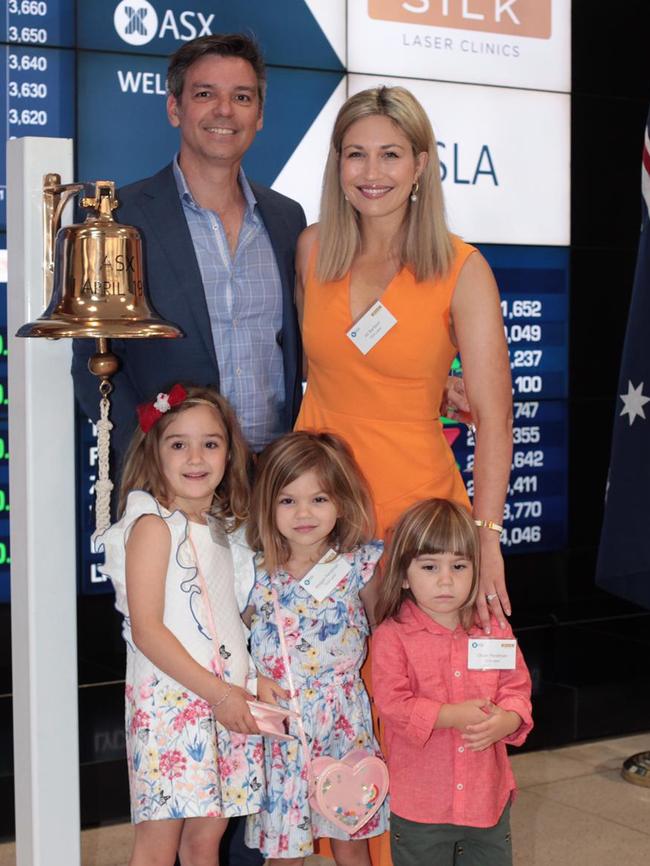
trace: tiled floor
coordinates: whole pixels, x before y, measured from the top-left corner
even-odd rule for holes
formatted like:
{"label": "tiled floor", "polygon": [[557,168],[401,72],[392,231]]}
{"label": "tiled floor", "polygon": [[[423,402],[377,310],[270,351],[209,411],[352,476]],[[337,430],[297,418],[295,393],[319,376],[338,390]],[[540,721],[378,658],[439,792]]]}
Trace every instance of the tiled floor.
{"label": "tiled floor", "polygon": [[[512,759],[520,790],[512,815],[514,845],[516,866],[648,866],[650,862],[650,789],[631,785],[620,777],[621,762],[632,753],[650,749],[650,733],[641,735],[519,755]],[[82,835],[82,866],[126,866],[131,843],[131,829],[128,824],[85,831]],[[15,866],[15,845],[0,845],[0,866]],[[311,858],[310,865],[332,863],[321,858]]]}

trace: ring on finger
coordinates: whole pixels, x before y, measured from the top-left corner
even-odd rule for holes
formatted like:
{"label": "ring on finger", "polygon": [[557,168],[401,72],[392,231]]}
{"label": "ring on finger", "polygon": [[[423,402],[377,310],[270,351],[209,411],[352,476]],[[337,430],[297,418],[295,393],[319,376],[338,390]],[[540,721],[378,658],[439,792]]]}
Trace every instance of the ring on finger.
{"label": "ring on finger", "polygon": [[492,593],[490,594],[486,594],[486,599],[489,605],[493,600],[497,598],[497,593]]}

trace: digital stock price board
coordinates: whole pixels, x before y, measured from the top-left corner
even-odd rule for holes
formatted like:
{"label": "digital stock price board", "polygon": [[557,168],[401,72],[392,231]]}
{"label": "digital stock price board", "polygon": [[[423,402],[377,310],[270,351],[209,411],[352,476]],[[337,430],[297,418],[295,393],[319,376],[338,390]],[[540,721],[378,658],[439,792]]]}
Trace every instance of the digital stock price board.
{"label": "digital stock price board", "polygon": [[[251,178],[301,200],[311,219],[316,219],[321,167],[336,110],[355,88],[373,86],[392,74],[418,76],[401,82],[412,89],[431,113],[445,163],[452,152],[464,158],[489,153],[491,171],[470,175],[448,170],[442,180],[453,229],[470,242],[476,242],[494,270],[499,286],[513,377],[514,451],[502,540],[506,554],[555,550],[566,544],[567,414],[568,228],[550,232],[542,226],[568,226],[568,85],[556,77],[547,80],[549,66],[541,57],[530,67],[531,51],[549,51],[548,39],[521,37],[516,61],[482,75],[493,61],[484,56],[479,69],[467,64],[461,49],[467,33],[443,32],[458,48],[448,71],[437,80],[416,62],[414,37],[439,34],[432,22],[375,20],[364,0],[335,0],[325,3],[302,0],[219,0],[5,0],[0,18],[0,91],[6,98],[5,134],[0,141],[0,246],[5,248],[6,206],[5,143],[9,137],[48,136],[75,139],[75,180],[113,179],[119,185],[154,173],[173,157],[179,139],[166,120],[164,76],[168,55],[195,35],[240,30],[255,33],[269,61],[268,90],[264,126],[244,162]],[[81,592],[107,592],[90,549],[96,454],[92,424],[78,416],[79,581]],[[0,600],[9,600],[9,527],[8,470],[6,288],[0,275]],[[450,422],[444,429],[471,495],[475,440],[470,428]],[[529,163],[540,141],[554,166],[552,195],[542,196],[545,184],[531,184]],[[382,52],[374,40],[383,38],[401,45],[403,68],[395,66],[395,52]],[[553,23],[554,39],[568,23]]]}

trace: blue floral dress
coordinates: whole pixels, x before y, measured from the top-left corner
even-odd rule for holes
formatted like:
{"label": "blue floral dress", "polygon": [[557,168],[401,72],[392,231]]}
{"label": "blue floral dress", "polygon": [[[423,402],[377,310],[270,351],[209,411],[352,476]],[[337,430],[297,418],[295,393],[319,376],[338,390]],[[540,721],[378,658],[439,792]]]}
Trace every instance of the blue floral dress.
{"label": "blue floral dress", "polygon": [[[162,517],[171,534],[171,547],[166,578],[163,622],[198,663],[213,671],[215,654],[218,649],[225,680],[254,690],[256,673],[247,650],[245,632],[236,598],[234,569],[241,573],[249,564],[252,571],[252,551],[245,545],[241,530],[228,534],[221,529],[188,522],[180,511],[170,512],[145,491],[129,493],[124,517],[97,539],[97,550],[107,553],[102,571],[112,580],[116,594],[116,607],[123,615],[123,634],[127,648],[125,696],[126,743],[133,822],[179,818],[246,815],[259,810],[263,793],[263,744],[260,736],[249,737],[226,730],[214,720],[209,704],[156,667],[135,645],[132,638],[125,577],[125,546],[133,525],[145,513]],[[190,537],[200,563],[208,598],[204,596],[197,573]],[[211,621],[215,623],[217,641],[212,640]]]}
{"label": "blue floral dress", "polygon": [[[366,748],[380,754],[374,737],[369,699],[360,675],[360,668],[365,658],[369,629],[359,592],[370,579],[383,549],[383,542],[375,541],[343,556],[351,563],[351,570],[322,602],[317,601],[287,572],[276,572],[272,584],[278,595],[294,684],[301,705],[302,717],[312,757],[324,755],[340,759],[353,748]],[[387,803],[351,838],[316,812],[312,812],[308,803],[307,771],[296,724],[292,720],[289,731],[297,738],[292,741],[267,740],[265,744],[266,793],[261,812],[247,819],[246,844],[260,849],[267,858],[286,858],[301,857],[312,853],[314,838],[359,839],[381,834],[387,827]],[[259,672],[289,688],[273,608],[270,575],[262,571],[257,577],[249,602],[255,609],[251,630],[251,653]]]}

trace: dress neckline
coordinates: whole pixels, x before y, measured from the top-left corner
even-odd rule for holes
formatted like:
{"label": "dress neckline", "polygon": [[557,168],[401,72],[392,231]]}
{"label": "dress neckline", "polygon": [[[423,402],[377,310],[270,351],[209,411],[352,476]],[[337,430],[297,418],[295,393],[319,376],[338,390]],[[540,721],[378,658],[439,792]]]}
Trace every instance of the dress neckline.
{"label": "dress neckline", "polygon": [[349,269],[345,279],[345,294],[347,310],[347,315],[350,322],[350,327],[360,320],[374,304],[378,301],[383,304],[387,294],[400,275],[404,272],[406,266],[402,265],[385,286],[380,296],[376,298],[355,318],[353,318],[351,300],[351,276],[352,268]]}

